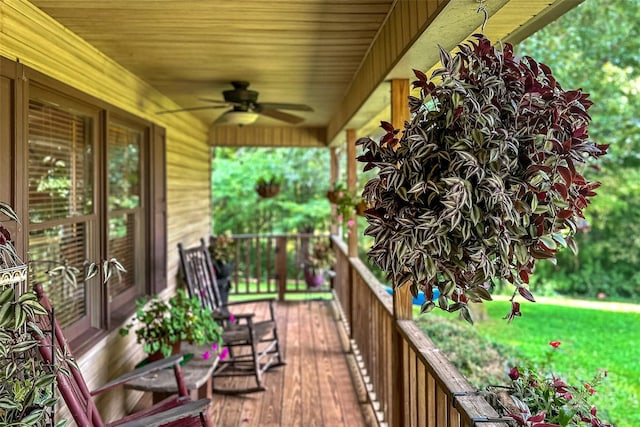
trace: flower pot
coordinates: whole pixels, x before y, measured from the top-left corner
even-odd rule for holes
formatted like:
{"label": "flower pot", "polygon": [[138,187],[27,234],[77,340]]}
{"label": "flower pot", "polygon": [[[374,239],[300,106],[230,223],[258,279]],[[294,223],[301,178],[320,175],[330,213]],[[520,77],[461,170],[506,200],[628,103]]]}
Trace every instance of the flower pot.
{"label": "flower pot", "polygon": [[344,191],[343,191],[329,190],[331,191],[327,191],[327,197],[331,204],[337,204],[339,201],[344,195]]}
{"label": "flower pot", "polygon": [[[147,359],[149,363],[152,362],[166,358],[160,350],[157,351],[149,355]],[[179,340],[178,342],[172,343],[172,351],[171,355],[179,354],[180,352],[181,343]]]}
{"label": "flower pot", "polygon": [[309,288],[314,289],[320,288],[324,284],[325,280],[324,271],[311,268],[304,269],[304,276],[305,282]]}
{"label": "flower pot", "polygon": [[219,280],[225,279],[231,276],[233,272],[235,264],[234,262],[228,262],[214,261],[214,266],[216,277]]}

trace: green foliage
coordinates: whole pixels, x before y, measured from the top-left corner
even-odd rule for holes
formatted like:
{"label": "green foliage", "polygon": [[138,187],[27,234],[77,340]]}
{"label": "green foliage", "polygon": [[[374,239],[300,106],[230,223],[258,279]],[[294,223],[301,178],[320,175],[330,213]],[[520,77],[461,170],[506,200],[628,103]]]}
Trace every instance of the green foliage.
{"label": "green foliage", "polygon": [[208,247],[211,258],[212,261],[223,264],[235,261],[236,249],[235,242],[230,233],[226,232],[212,238]]}
{"label": "green foliage", "polygon": [[137,307],[135,318],[118,332],[125,337],[133,328],[138,343],[143,344],[144,351],[149,355],[159,351],[166,357],[171,354],[173,345],[181,341],[188,341],[193,344],[199,345],[208,344],[221,344],[221,328],[215,320],[214,316],[210,309],[202,307],[199,298],[187,296],[184,290],[180,289],[175,296],[166,301],[156,295],[149,301],[140,298],[136,303]]}
{"label": "green foliage", "polygon": [[31,320],[36,316],[46,315],[46,311],[39,303],[36,296],[32,291],[17,296],[12,285],[4,287],[0,287],[0,367],[0,425],[40,426],[44,424],[47,416],[46,409],[54,406],[57,399],[53,393],[55,385],[55,368],[43,362],[37,353],[38,342],[35,337],[43,334]]}
{"label": "green foliage", "polygon": [[593,120],[589,130],[593,139],[602,143],[610,143],[609,155],[600,161],[601,169],[588,172],[602,183],[599,194],[585,213],[590,229],[576,236],[580,249],[578,259],[572,259],[560,253],[557,267],[541,264],[536,267],[536,273],[533,277],[536,289],[550,293],[556,291],[565,294],[594,297],[600,293],[613,297],[640,298],[640,236],[640,121],[636,112],[640,110],[640,60],[637,53],[640,49],[640,41],[635,35],[640,17],[640,3],[608,0],[588,0],[520,44],[520,53],[534,56],[551,66],[558,80],[569,86],[580,87],[589,92],[594,104],[591,110]]}
{"label": "green foliage", "polygon": [[358,191],[354,190],[348,191],[346,190],[341,192],[337,200],[336,207],[336,212],[339,217],[341,217],[340,221],[347,221],[356,211],[356,206],[363,201],[362,197],[360,196]]}
{"label": "green foliage", "polygon": [[611,427],[599,418],[597,409],[593,402],[595,395],[602,384],[607,374],[605,370],[600,370],[587,382],[580,381],[576,384],[567,383],[555,371],[553,365],[554,356],[560,352],[561,341],[551,341],[546,354],[546,360],[541,364],[520,361],[512,365],[508,375],[510,380],[508,387],[510,398],[506,400],[505,414],[514,418],[519,426],[529,426],[534,420],[560,426]]}
{"label": "green foliage", "polygon": [[598,408],[598,414],[612,422],[618,427],[634,427],[640,425],[640,403],[637,398],[640,394],[640,361],[637,344],[640,340],[640,331],[637,327],[640,322],[640,312],[609,311],[583,308],[570,307],[560,301],[556,304],[527,303],[527,321],[507,324],[500,320],[509,306],[509,301],[496,301],[486,305],[490,320],[477,323],[475,327],[482,335],[496,342],[518,348],[520,356],[536,364],[544,363],[547,356],[545,350],[550,341],[561,341],[564,356],[554,360],[554,371],[569,383],[581,384],[580,380],[591,376],[601,368],[609,371],[607,382],[597,389],[594,402]]}
{"label": "green foliage", "polygon": [[[54,394],[56,368],[45,363],[38,353],[38,342],[36,338],[44,334],[33,321],[37,317],[48,313],[39,302],[35,293],[31,291],[21,293],[17,290],[25,284],[27,268],[18,257],[8,229],[0,224],[0,314],[0,426],[44,426],[49,417],[49,413],[58,399]],[[19,221],[10,205],[0,201],[0,219],[7,218],[11,221]]]}
{"label": "green foliage", "polygon": [[314,242],[310,252],[305,261],[305,265],[309,268],[317,272],[324,270],[331,269],[335,261],[335,256],[329,239],[319,239]]}
{"label": "green foliage", "polygon": [[489,385],[502,383],[504,376],[505,366],[509,357],[513,355],[515,350],[506,346],[495,343],[479,334],[478,330],[473,326],[459,320],[433,315],[420,316],[415,319],[416,323],[420,328],[446,356],[466,379],[480,391]]}
{"label": "green foliage", "polygon": [[[214,233],[219,234],[229,230],[232,234],[253,233],[291,233],[311,230],[324,231],[328,228],[330,207],[324,193],[329,185],[329,149],[311,149],[217,148],[213,164],[213,199]],[[273,198],[263,199],[255,192],[255,186],[258,181],[273,176],[282,178],[282,187],[279,195]]]}

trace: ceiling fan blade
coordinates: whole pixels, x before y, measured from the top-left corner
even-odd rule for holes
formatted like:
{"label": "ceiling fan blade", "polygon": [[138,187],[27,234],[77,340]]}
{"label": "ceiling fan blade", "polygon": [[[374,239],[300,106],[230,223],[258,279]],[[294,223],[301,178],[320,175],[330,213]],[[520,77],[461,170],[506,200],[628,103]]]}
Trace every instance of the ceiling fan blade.
{"label": "ceiling fan blade", "polygon": [[297,124],[303,122],[304,118],[287,113],[275,109],[269,108],[264,108],[264,104],[260,104],[262,108],[256,110],[256,112],[262,115],[270,117],[279,120],[292,124]]}
{"label": "ceiling fan blade", "polygon": [[260,103],[258,104],[264,108],[289,110],[304,111],[314,111],[310,106],[302,104],[280,103],[264,102],[266,103]]}
{"label": "ceiling fan blade", "polygon": [[156,114],[165,114],[181,112],[192,111],[211,109],[228,108],[228,106],[226,105],[221,105],[217,106],[210,106],[190,107],[177,109],[160,111],[156,112]]}
{"label": "ceiling fan blade", "polygon": [[223,104],[229,105],[230,103],[226,101],[222,100],[218,100],[214,99],[206,98],[199,97],[198,99],[202,101],[214,103]]}

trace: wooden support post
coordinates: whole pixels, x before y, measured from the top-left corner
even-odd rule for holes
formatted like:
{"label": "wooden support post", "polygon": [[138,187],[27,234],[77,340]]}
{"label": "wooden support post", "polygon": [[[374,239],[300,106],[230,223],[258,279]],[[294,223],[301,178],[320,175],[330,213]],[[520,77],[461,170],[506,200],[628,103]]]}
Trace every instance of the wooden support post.
{"label": "wooden support post", "polygon": [[[392,333],[393,363],[393,387],[394,391],[391,426],[402,426],[409,425],[410,415],[406,404],[409,400],[408,391],[409,367],[405,365],[403,338],[397,329]],[[395,129],[404,130],[404,122],[410,120],[410,113],[408,105],[409,87],[409,80],[403,79],[392,79],[391,84],[391,122]],[[393,296],[393,315],[396,320],[412,319],[412,297],[408,283],[404,286],[394,289]]]}
{"label": "wooden support post", "polygon": [[285,298],[286,289],[287,283],[287,238],[284,236],[277,236],[276,239],[276,274],[278,286],[278,301],[282,302]]}
{"label": "wooden support post", "polygon": [[[355,141],[356,143],[356,133],[355,129],[347,129],[347,187],[348,191],[353,192],[357,190],[357,173],[356,150]],[[358,234],[355,210],[353,210],[349,216],[343,220],[349,223],[350,220],[353,225],[348,230],[348,253],[349,257],[358,257]]]}
{"label": "wooden support post", "polygon": [[[338,148],[332,147],[330,150],[330,187],[334,188],[339,178],[339,165]],[[331,225],[330,232],[333,236],[339,234],[339,225],[335,220],[337,212],[337,207],[333,204],[331,204]]]}

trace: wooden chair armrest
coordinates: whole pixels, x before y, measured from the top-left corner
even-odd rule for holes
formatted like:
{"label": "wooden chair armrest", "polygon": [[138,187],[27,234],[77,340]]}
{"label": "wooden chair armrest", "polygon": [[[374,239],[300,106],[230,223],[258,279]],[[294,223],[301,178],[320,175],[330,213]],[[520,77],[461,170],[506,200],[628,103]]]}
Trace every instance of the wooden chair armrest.
{"label": "wooden chair armrest", "polygon": [[206,411],[211,402],[210,399],[200,399],[202,400],[192,401],[176,407],[169,410],[130,421],[122,424],[118,424],[118,427],[155,427],[167,424],[171,422],[180,420],[190,415],[197,416],[201,413]]}
{"label": "wooden chair armrest", "polygon": [[92,391],[90,395],[96,395],[120,385],[122,385],[132,380],[143,376],[153,372],[173,366],[181,362],[183,357],[182,355],[173,355],[173,356],[156,361],[140,367],[113,380]]}
{"label": "wooden chair armrest", "polygon": [[233,301],[231,301],[224,305],[224,307],[229,306],[235,306],[245,304],[251,304],[265,302],[274,303],[276,302],[275,298],[259,298],[257,299]]}
{"label": "wooden chair armrest", "polygon": [[236,319],[239,320],[247,320],[252,318],[256,315],[253,313],[214,313],[214,318],[217,320],[230,320],[232,316]]}

